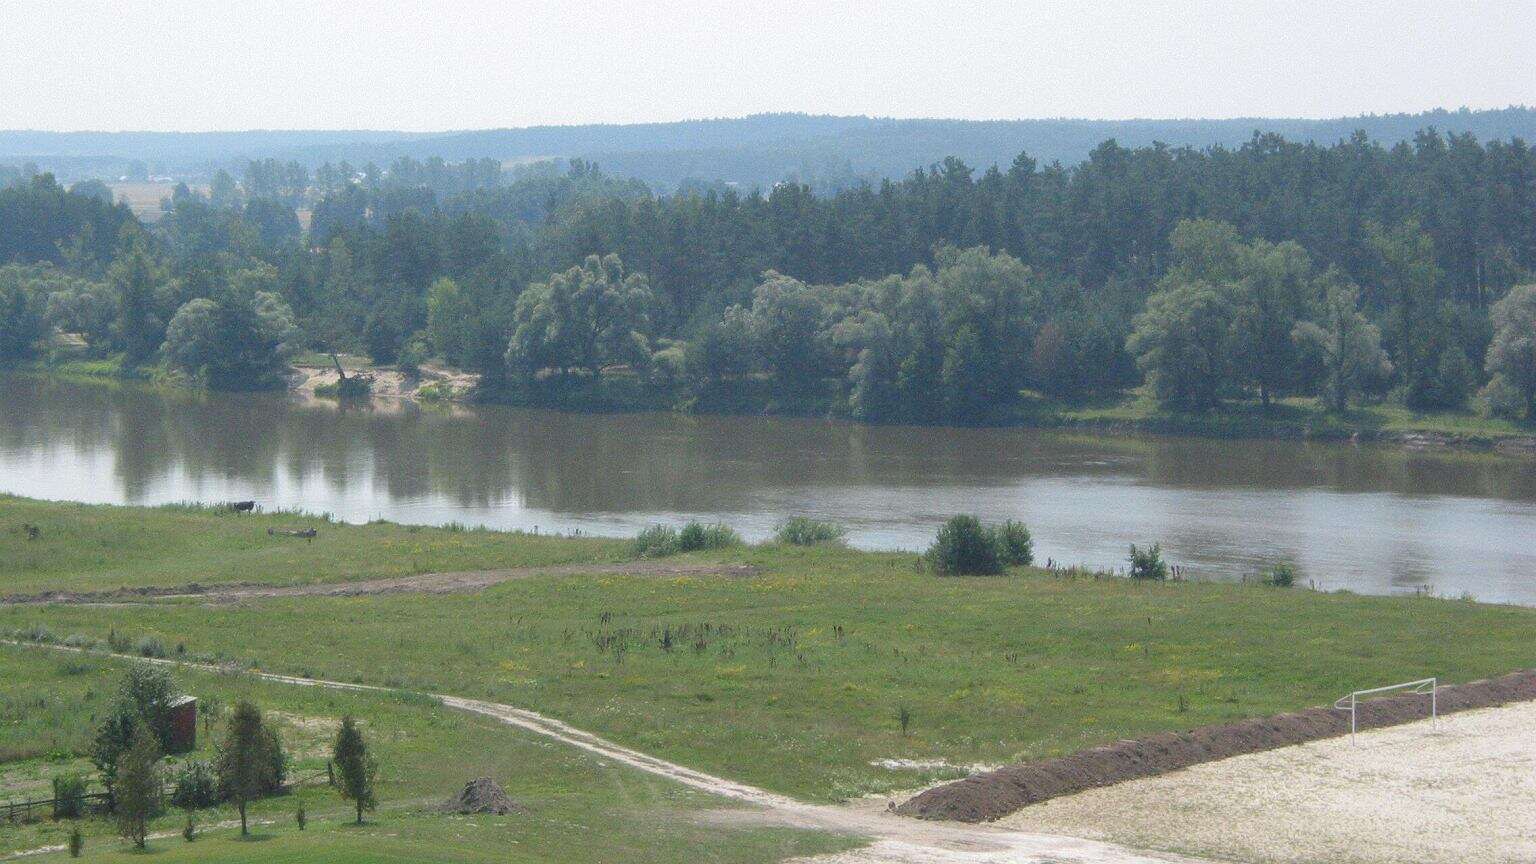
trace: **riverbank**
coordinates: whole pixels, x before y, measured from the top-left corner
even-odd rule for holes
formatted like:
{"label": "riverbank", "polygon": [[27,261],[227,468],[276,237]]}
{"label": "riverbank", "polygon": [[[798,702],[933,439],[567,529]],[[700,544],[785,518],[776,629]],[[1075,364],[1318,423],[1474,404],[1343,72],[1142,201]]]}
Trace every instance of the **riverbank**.
{"label": "riverbank", "polygon": [[[1342,413],[1329,412],[1316,397],[1281,398],[1266,408],[1255,402],[1229,400],[1216,410],[1188,411],[1162,405],[1144,387],[1077,401],[1064,401],[1026,392],[1018,405],[998,413],[984,426],[1069,430],[1111,435],[1157,435],[1228,440],[1241,439],[1370,443],[1416,451],[1490,452],[1520,458],[1536,458],[1536,429],[1528,424],[1469,410],[1422,413],[1389,403],[1355,406]],[[683,399],[645,384],[632,374],[617,373],[577,392],[560,392],[552,385],[529,391],[483,388],[480,375],[426,362],[409,375],[395,366],[375,366],[362,356],[342,355],[341,362],[348,375],[362,375],[371,379],[371,398],[427,404],[475,403],[592,413],[677,412],[703,415],[813,417],[857,422],[832,409],[843,401],[830,385],[825,392],[778,393],[761,381],[724,382]],[[12,364],[7,369],[85,380],[136,380],[178,385],[186,382],[152,368],[126,367],[119,358],[93,359],[69,358]],[[329,356],[305,355],[296,360],[288,380],[288,391],[311,398],[334,399],[339,377]]]}
{"label": "riverbank", "polygon": [[[1068,430],[1116,435],[1159,435],[1185,437],[1371,443],[1417,451],[1493,452],[1509,456],[1536,457],[1536,428],[1471,410],[1424,413],[1386,402],[1352,407],[1343,413],[1329,412],[1317,397],[1294,397],[1276,400],[1267,408],[1254,401],[1227,400],[1220,408],[1192,412],[1161,404],[1143,387],[1078,401],[1062,401],[1026,391],[1020,403],[995,415],[985,426]],[[782,393],[758,379],[719,383],[682,399],[655,389],[627,372],[605,377],[595,385],[564,392],[552,383],[526,391],[481,389],[478,375],[423,364],[420,375],[408,378],[389,368],[376,370],[376,395],[422,401],[458,401],[593,413],[649,411],[677,411],[702,415],[814,417],[857,422],[832,407],[847,402],[832,381],[820,392],[813,390]],[[309,393],[336,382],[335,370],[316,364],[308,368],[296,389]]]}
{"label": "riverbank", "polygon": [[[347,525],[290,514],[242,515],[212,509],[103,507],[2,498],[0,507],[0,581],[37,591],[110,592],[123,588],[245,584],[238,597],[121,595],[101,601],[0,606],[0,630],[34,639],[125,644],[174,656],[212,658],[289,674],[455,694],[528,707],[680,764],[811,801],[833,801],[912,788],[991,766],[1060,756],[1114,741],[1303,709],[1365,686],[1437,675],[1445,682],[1463,682],[1535,666],[1536,609],[1417,597],[1373,597],[1246,585],[1189,582],[1143,583],[1082,573],[1019,568],[997,577],[944,578],[920,571],[915,554],[864,552],[833,547],[744,546],[665,559],[671,569],[622,566],[631,552],[624,542],[379,524]],[[249,583],[344,585],[393,576],[390,593],[249,590]],[[413,591],[410,576],[469,568],[521,568],[514,579],[460,580],[448,588],[435,576]],[[268,534],[266,529],[318,531],[313,540]]]}
{"label": "riverbank", "polygon": [[1343,413],[1329,412],[1317,398],[1297,397],[1277,400],[1267,409],[1255,402],[1229,402],[1218,409],[1196,412],[1178,410],[1160,404],[1144,388],[1085,403],[1068,403],[1040,398],[1026,400],[1019,413],[1019,424],[1041,428],[1073,429],[1111,434],[1150,434],[1227,439],[1251,438],[1256,439],[1372,443],[1419,451],[1459,450],[1536,458],[1536,430],[1524,424],[1471,411],[1420,413],[1390,403],[1356,406]]}

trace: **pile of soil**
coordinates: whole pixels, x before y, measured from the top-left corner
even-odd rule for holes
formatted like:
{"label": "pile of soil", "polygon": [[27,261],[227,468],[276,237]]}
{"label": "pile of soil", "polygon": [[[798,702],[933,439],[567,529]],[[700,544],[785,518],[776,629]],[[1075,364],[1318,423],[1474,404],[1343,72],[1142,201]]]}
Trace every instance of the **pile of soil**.
{"label": "pile of soil", "polygon": [[[1328,708],[1312,708],[1303,711],[1117,742],[1063,757],[1013,765],[926,790],[899,806],[896,812],[924,819],[978,822],[995,820],[1031,804],[1097,787],[1167,773],[1202,763],[1350,733],[1349,712]],[[1438,688],[1438,711],[1447,713],[1536,699],[1536,671],[1522,671],[1494,679]],[[1389,726],[1428,718],[1430,703],[1429,694],[1407,694],[1362,701],[1357,709],[1359,729]]]}
{"label": "pile of soil", "polygon": [[526,808],[510,799],[499,785],[492,779],[483,777],[471,781],[453,798],[446,803],[443,809],[447,812],[466,815],[475,814],[486,814],[503,815],[526,812]]}

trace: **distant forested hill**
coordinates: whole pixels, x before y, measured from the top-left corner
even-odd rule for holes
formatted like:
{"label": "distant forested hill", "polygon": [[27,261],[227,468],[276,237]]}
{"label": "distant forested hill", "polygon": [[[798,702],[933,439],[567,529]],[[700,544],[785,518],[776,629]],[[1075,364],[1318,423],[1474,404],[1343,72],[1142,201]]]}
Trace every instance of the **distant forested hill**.
{"label": "distant forested hill", "polygon": [[1506,109],[1361,116],[1323,120],[1246,118],[1211,120],[1098,120],[1046,119],[1003,121],[939,120],[768,114],[737,118],[647,124],[559,126],[435,133],[372,131],[270,131],[191,133],[0,131],[0,164],[29,162],[69,179],[143,172],[195,176],[217,167],[243,167],[248,160],[271,157],[315,166],[325,161],[386,164],[401,156],[458,160],[488,157],[510,161],[543,158],[580,158],[599,163],[610,176],[634,176],[658,188],[672,188],[689,181],[763,187],[791,177],[822,189],[838,188],[857,177],[902,177],[913,169],[953,155],[974,166],[1007,165],[1022,151],[1042,163],[1076,164],[1106,138],[1133,147],[1160,142],[1173,146],[1239,145],[1258,131],[1279,133],[1292,141],[1332,144],[1361,129],[1372,139],[1391,146],[1430,126],[1446,133],[1470,133],[1480,140],[1536,139],[1536,108],[1512,107]]}

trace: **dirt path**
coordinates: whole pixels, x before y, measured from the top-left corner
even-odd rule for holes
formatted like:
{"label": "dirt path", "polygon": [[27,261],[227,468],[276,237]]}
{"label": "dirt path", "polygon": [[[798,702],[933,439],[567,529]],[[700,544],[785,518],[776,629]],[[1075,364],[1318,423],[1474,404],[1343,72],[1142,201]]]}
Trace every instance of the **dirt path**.
{"label": "dirt path", "polygon": [[[815,805],[675,764],[622,746],[556,719],[513,706],[447,695],[432,695],[447,707],[488,717],[692,788],[751,805],[756,809],[713,811],[705,817],[722,824],[758,824],[818,830],[869,838],[871,845],[852,852],[800,860],[808,864],[1058,864],[1202,864],[1198,859],[1138,851],[1111,843],[981,825],[921,821],[863,807]],[[395,692],[389,687],[310,679],[264,672],[246,672],[250,677],[275,683],[357,692]],[[152,659],[153,663],[212,671],[225,671],[211,665]],[[82,649],[6,641],[13,645],[89,654]],[[120,659],[147,662],[129,655],[109,655]]]}
{"label": "dirt path", "polygon": [[177,586],[128,588],[91,592],[57,591],[0,596],[0,606],[54,604],[121,606],[176,599],[199,599],[209,603],[228,603],[246,600],[298,596],[322,596],[335,597],[411,593],[442,594],[472,592],[513,580],[545,576],[580,575],[607,575],[664,577],[705,575],[739,578],[754,576],[757,568],[743,564],[694,564],[647,560],[625,562],[558,565],[487,570],[433,573],[355,581],[289,585],[238,583],[214,585],[189,584]]}
{"label": "dirt path", "polygon": [[1536,860],[1536,702],[1522,702],[1441,717],[1436,728],[1428,720],[1361,733],[1356,740],[1336,738],[1198,765],[1178,772],[1097,789],[1031,806],[995,823],[1015,830],[1056,831],[1142,846],[1229,855],[1240,860],[1273,864],[1325,861],[1340,864],[1528,864]]}

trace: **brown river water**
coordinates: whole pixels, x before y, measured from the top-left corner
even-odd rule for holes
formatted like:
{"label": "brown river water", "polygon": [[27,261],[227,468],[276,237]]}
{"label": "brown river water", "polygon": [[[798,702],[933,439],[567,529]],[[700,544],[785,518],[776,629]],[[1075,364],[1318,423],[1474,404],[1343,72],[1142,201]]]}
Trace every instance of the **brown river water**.
{"label": "brown river water", "polygon": [[726,522],[750,540],[763,539],[790,516],[805,515],[842,523],[855,547],[921,550],[946,516],[961,512],[1028,523],[1041,562],[1123,568],[1128,544],[1158,542],[1190,578],[1241,579],[1283,560],[1294,564],[1302,582],[1365,593],[1427,593],[1536,605],[1536,460],[1463,453],[1414,453],[1392,448],[1318,443],[1111,436],[1026,430],[872,427],[822,420],[658,414],[596,415],[495,407],[424,408],[407,402],[347,408],[291,395],[225,395],[0,375],[0,491],[41,498],[139,504],[256,499],[265,509],[299,508],[355,522],[370,519],[625,536],[651,524],[699,519]]}

